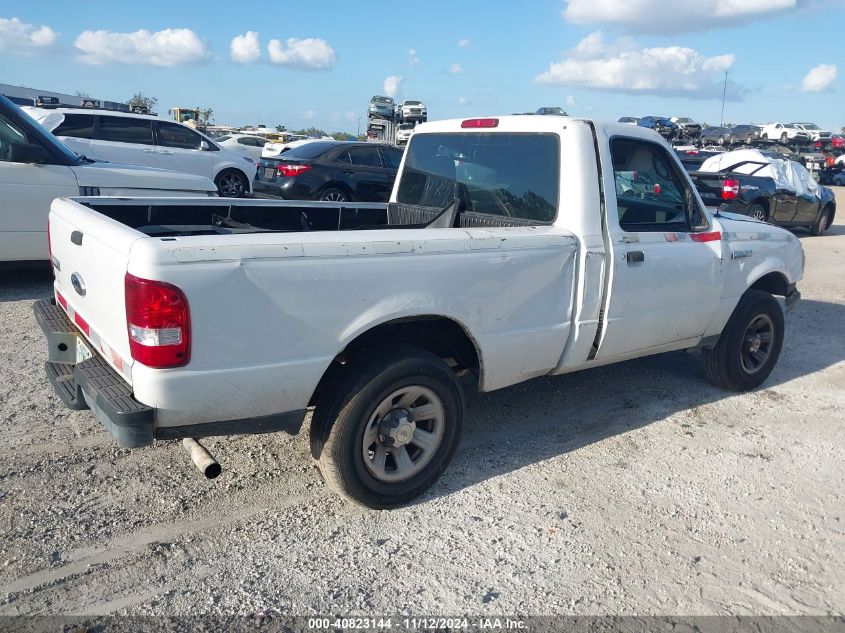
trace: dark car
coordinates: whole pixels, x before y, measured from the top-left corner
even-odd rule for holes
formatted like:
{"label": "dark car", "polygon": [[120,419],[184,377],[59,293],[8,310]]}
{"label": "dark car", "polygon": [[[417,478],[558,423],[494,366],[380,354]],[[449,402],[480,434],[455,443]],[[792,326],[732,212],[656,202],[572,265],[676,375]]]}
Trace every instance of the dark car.
{"label": "dark car", "polygon": [[735,125],[730,131],[729,138],[731,145],[740,144],[751,144],[760,140],[761,136],[762,128],[759,126],[748,124]]}
{"label": "dark car", "polygon": [[685,169],[689,172],[699,170],[704,161],[711,157],[720,153],[721,152],[715,151],[692,149],[687,150],[675,149],[676,153]]}
{"label": "dark car", "polygon": [[674,138],[677,134],[678,128],[676,124],[666,117],[654,116],[647,116],[639,118],[637,125],[655,130],[662,136],[667,139]]}
{"label": "dark car", "polygon": [[386,202],[389,198],[402,156],[402,150],[387,144],[363,142],[315,141],[290,150],[278,159],[264,159],[260,162],[254,188],[256,193],[292,200],[311,200],[369,202]]}
{"label": "dark car", "polygon": [[730,140],[731,128],[718,126],[708,126],[701,131],[700,138],[700,142],[704,144],[724,145]]}
{"label": "dark car", "polygon": [[537,109],[536,114],[541,115],[551,115],[568,116],[566,111],[560,107],[541,107]]}
{"label": "dark car", "polygon": [[836,200],[831,189],[820,185],[816,195],[805,194],[779,187],[773,178],[756,175],[768,167],[768,162],[746,160],[727,166],[716,172],[690,171],[689,175],[706,206],[717,208],[721,212],[728,212],[746,215],[758,220],[790,228],[805,227],[815,235],[821,235],[833,222],[836,210]]}
{"label": "dark car", "polygon": [[623,116],[618,119],[618,122],[621,123],[633,125],[638,125],[639,121],[639,119],[635,117]]}
{"label": "dark car", "polygon": [[678,128],[678,138],[695,139],[700,135],[702,127],[699,123],[688,117],[672,117],[672,121]]}

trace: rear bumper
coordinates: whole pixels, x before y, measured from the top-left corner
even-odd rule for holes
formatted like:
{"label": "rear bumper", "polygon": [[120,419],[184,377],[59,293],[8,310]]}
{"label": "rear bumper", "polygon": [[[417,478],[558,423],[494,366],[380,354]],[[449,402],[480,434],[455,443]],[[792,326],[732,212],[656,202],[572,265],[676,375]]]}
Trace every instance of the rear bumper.
{"label": "rear bumper", "polygon": [[172,427],[156,427],[156,409],[142,403],[135,399],[130,385],[106,363],[95,349],[90,359],[76,363],[76,344],[81,335],[61,308],[52,300],[36,300],[33,309],[38,323],[45,335],[48,345],[48,360],[45,366],[47,377],[60,399],[68,408],[76,410],[92,409],[97,418],[123,447],[134,448],[152,445],[156,439],[198,438],[223,435],[264,433],[282,431],[292,434],[299,433],[306,410],[255,418],[220,421]]}

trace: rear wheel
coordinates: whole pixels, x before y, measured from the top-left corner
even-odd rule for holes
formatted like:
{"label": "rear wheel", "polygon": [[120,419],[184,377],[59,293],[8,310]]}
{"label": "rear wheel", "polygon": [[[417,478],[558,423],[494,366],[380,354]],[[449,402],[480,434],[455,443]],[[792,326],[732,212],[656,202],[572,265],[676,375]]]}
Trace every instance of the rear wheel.
{"label": "rear wheel", "polygon": [[786,132],[783,132],[781,136],[781,141],[786,141],[788,138],[788,136]]}
{"label": "rear wheel", "polygon": [[812,236],[821,236],[828,227],[830,214],[829,208],[825,207],[820,213],[816,223],[810,228]]}
{"label": "rear wheel", "polygon": [[322,190],[318,198],[321,201],[344,202],[349,201],[350,199],[349,195],[343,190],[336,188],[327,188]]}
{"label": "rear wheel", "polygon": [[390,508],[406,503],[421,494],[437,481],[450,462],[459,442],[463,418],[463,392],[453,371],[438,357],[416,347],[401,345],[358,354],[344,366],[343,372],[321,396],[312,421],[311,439],[312,453],[326,482],[335,492],[357,503],[372,508]]}
{"label": "rear wheel", "polygon": [[743,295],[725,327],[716,346],[701,352],[706,376],[715,385],[732,391],[746,391],[756,388],[766,380],[778,360],[782,347],[784,331],[784,319],[781,307],[771,294],[757,290],[749,290]]}
{"label": "rear wheel", "polygon": [[236,170],[232,169],[222,171],[215,179],[215,184],[218,189],[218,194],[222,197],[228,197],[233,198],[245,196],[249,190],[249,184],[245,174]]}
{"label": "rear wheel", "polygon": [[762,205],[758,204],[752,204],[749,208],[748,213],[749,217],[759,221],[766,222],[768,221],[768,214],[766,210]]}

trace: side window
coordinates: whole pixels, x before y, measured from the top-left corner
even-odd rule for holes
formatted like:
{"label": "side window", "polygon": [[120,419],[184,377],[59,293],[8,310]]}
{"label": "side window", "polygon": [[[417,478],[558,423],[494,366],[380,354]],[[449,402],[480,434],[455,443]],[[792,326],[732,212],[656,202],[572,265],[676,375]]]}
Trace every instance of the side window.
{"label": "side window", "polygon": [[370,148],[366,147],[359,147],[357,148],[351,148],[349,151],[350,158],[353,165],[372,167],[382,167],[381,158],[380,160],[378,149],[375,147]]}
{"label": "side window", "polygon": [[0,162],[20,162],[15,159],[15,145],[24,145],[34,142],[30,139],[25,130],[5,117],[1,112],[0,115]]}
{"label": "side window", "polygon": [[334,162],[340,163],[345,165],[351,163],[350,155],[350,151],[345,151],[338,155]]}
{"label": "side window", "polygon": [[98,140],[115,142],[153,145],[152,124],[151,120],[138,118],[126,117],[100,116],[98,128],[94,138]]}
{"label": "side window", "polygon": [[[620,227],[625,231],[638,232],[677,230],[685,231],[690,230],[686,209],[695,203],[675,165],[669,158],[664,148],[652,143],[631,139],[615,139],[610,142]],[[701,224],[699,216],[695,224]]]}
{"label": "side window", "polygon": [[243,145],[255,147],[259,146],[257,139],[249,137],[242,137],[237,139],[237,143]]}
{"label": "side window", "polygon": [[158,145],[168,147],[184,149],[200,149],[202,137],[192,130],[185,126],[174,123],[164,122],[158,122]]}
{"label": "side window", "polygon": [[385,166],[389,169],[398,169],[402,158],[403,152],[394,148],[388,147],[383,147],[381,150]]}
{"label": "side window", "polygon": [[60,136],[90,139],[94,137],[94,128],[95,116],[87,114],[74,114],[69,113],[65,114],[63,122],[56,128],[52,132],[54,136]]}

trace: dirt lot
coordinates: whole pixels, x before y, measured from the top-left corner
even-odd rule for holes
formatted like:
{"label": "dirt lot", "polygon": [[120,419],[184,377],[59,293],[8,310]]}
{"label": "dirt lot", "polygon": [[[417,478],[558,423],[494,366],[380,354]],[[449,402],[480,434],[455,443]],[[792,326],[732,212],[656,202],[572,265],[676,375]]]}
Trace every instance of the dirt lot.
{"label": "dirt lot", "polygon": [[268,608],[284,613],[549,614],[841,614],[845,608],[845,253],[845,190],[839,189],[839,220],[823,238],[800,234],[808,257],[801,304],[787,317],[786,344],[779,364],[763,388],[751,394],[729,395],[706,384],[695,355],[672,354],[530,383],[470,399],[463,443],[448,473],[421,502],[401,510],[376,512],[355,508],[330,495],[310,461],[306,435],[220,438],[205,442],[225,469],[213,483],[200,478],[177,442],[136,451],[120,450],[89,413],[64,410],[43,377],[44,344],[31,312],[32,300],[50,295],[50,279],[45,273],[6,273],[0,276],[0,535],[0,614],[245,614]]}

